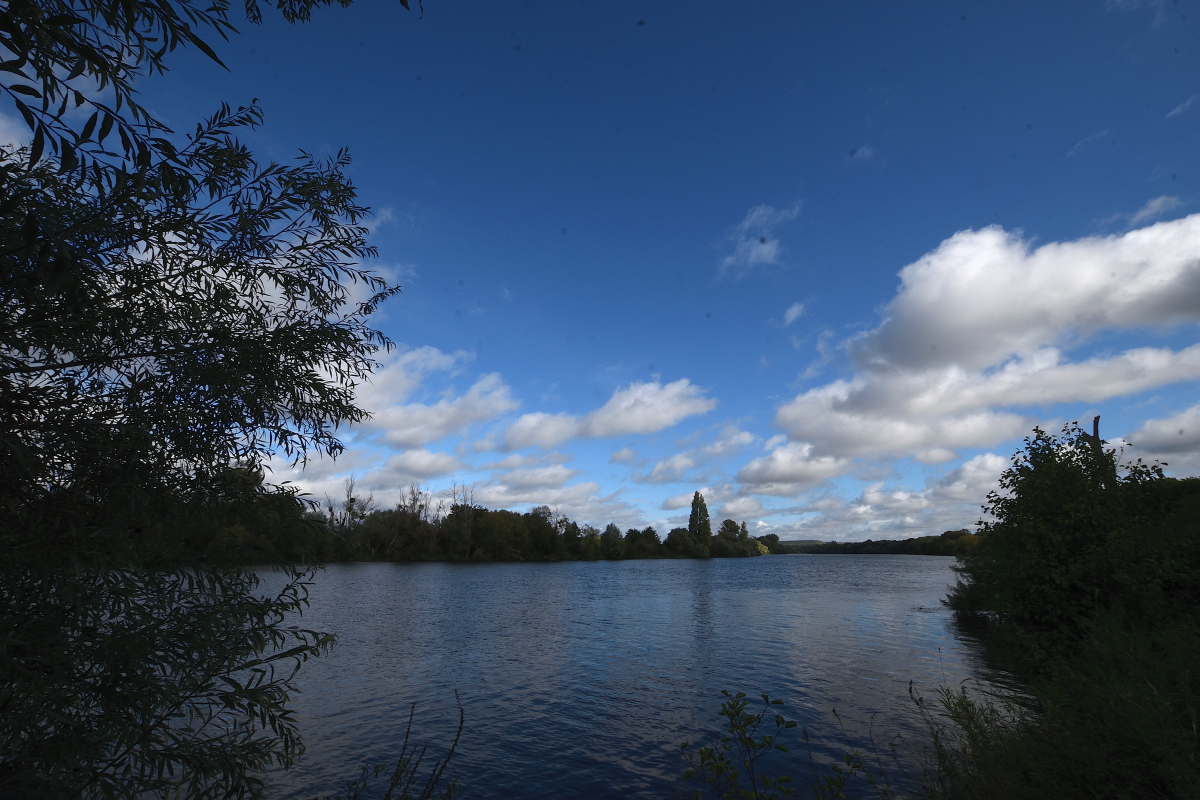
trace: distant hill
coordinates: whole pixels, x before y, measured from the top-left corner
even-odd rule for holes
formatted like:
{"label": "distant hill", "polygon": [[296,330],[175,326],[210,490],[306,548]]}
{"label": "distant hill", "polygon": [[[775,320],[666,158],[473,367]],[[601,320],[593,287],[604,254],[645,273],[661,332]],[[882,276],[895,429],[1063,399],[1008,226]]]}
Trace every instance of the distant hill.
{"label": "distant hill", "polygon": [[966,552],[977,544],[979,538],[966,529],[949,531],[937,536],[930,536],[901,540],[886,540],[843,543],[810,540],[804,541],[779,541],[779,548],[789,553],[830,554],[896,554],[956,556]]}

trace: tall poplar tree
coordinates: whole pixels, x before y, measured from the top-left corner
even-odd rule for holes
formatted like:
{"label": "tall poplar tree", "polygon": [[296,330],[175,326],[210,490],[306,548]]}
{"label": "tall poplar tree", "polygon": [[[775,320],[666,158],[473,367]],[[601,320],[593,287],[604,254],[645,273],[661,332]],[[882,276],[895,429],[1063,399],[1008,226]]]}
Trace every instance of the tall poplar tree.
{"label": "tall poplar tree", "polygon": [[712,535],[710,518],[704,498],[700,492],[696,491],[693,498],[688,527],[689,533],[697,544],[707,549],[711,547]]}

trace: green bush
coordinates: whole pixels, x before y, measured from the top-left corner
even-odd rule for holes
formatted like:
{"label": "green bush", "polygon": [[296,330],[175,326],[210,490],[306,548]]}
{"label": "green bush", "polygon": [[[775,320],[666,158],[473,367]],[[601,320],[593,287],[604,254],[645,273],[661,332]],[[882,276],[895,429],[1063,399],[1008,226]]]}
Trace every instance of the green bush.
{"label": "green bush", "polygon": [[943,691],[941,718],[931,717],[939,764],[935,796],[950,798],[1180,798],[1200,796],[1200,740],[1196,734],[1200,710],[1200,628],[1194,615],[1200,584],[1200,480],[1165,478],[1159,465],[1121,465],[1098,437],[1070,424],[1058,438],[1036,429],[1001,480],[1001,490],[988,498],[993,520],[980,524],[979,545],[960,559],[960,581],[946,601],[964,620],[981,619],[994,651],[1024,683],[1020,694],[996,702]]}
{"label": "green bush", "polygon": [[994,519],[980,523],[978,546],[961,556],[959,584],[951,591],[947,604],[962,615],[990,616],[994,621],[1053,649],[1059,639],[1082,635],[1088,619],[1102,609],[1125,608],[1148,619],[1170,614],[1196,596],[1200,564],[1195,512],[1200,506],[1200,479],[1164,479],[1160,466],[1137,463],[1119,468],[1115,452],[1072,424],[1058,438],[1036,429],[1001,477],[1001,491],[990,494],[987,509]]}

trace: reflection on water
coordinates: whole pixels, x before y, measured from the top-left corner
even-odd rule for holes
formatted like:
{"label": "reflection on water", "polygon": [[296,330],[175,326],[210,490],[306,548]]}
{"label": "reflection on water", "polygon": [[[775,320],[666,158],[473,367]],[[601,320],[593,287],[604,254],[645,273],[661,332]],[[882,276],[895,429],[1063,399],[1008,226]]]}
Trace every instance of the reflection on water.
{"label": "reflection on water", "polygon": [[[458,688],[466,711],[466,728],[448,774],[458,777],[467,798],[587,796],[592,798],[671,797],[682,766],[677,743],[700,740],[716,724],[721,688],[781,697],[789,715],[810,731],[818,756],[841,752],[846,742],[829,710],[837,707],[853,743],[862,746],[873,715],[876,738],[883,745],[897,732],[920,741],[920,722],[907,696],[909,680],[927,688],[985,674],[977,647],[957,634],[939,601],[953,580],[952,559],[914,556],[800,556],[745,559],[528,564],[356,564],[331,566],[315,579],[305,625],[339,634],[339,644],[329,656],[303,666],[294,705],[309,750],[290,772],[271,776],[272,796],[303,799],[340,788],[365,763],[382,763],[398,751],[410,703],[417,702],[417,732],[440,757],[458,721],[452,693]],[[799,779],[807,775],[799,747],[791,773]]]}

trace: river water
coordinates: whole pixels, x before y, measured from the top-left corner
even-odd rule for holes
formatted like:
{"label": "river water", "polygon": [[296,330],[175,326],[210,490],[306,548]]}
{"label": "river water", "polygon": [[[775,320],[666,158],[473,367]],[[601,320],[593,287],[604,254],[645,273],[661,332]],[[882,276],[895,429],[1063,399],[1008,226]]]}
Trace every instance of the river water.
{"label": "river water", "polygon": [[[874,741],[881,751],[898,734],[902,765],[916,771],[924,727],[907,691],[911,680],[928,697],[938,685],[988,678],[979,648],[959,634],[939,602],[954,579],[951,558],[879,555],[793,555],[742,559],[498,564],[334,564],[316,576],[304,626],[338,633],[339,641],[332,653],[302,666],[293,703],[308,751],[289,772],[270,775],[271,796],[290,800],[332,793],[358,774],[360,765],[381,763],[398,754],[411,702],[417,703],[414,734],[440,756],[458,724],[454,690],[461,696],[467,724],[447,775],[458,779],[465,798],[575,797],[614,798],[681,796],[679,742],[710,738],[718,723],[722,689],[782,698],[784,713],[809,731],[812,754],[819,763]],[[800,744],[774,765],[802,783],[808,778],[809,750]],[[903,783],[889,755],[883,763]]]}

